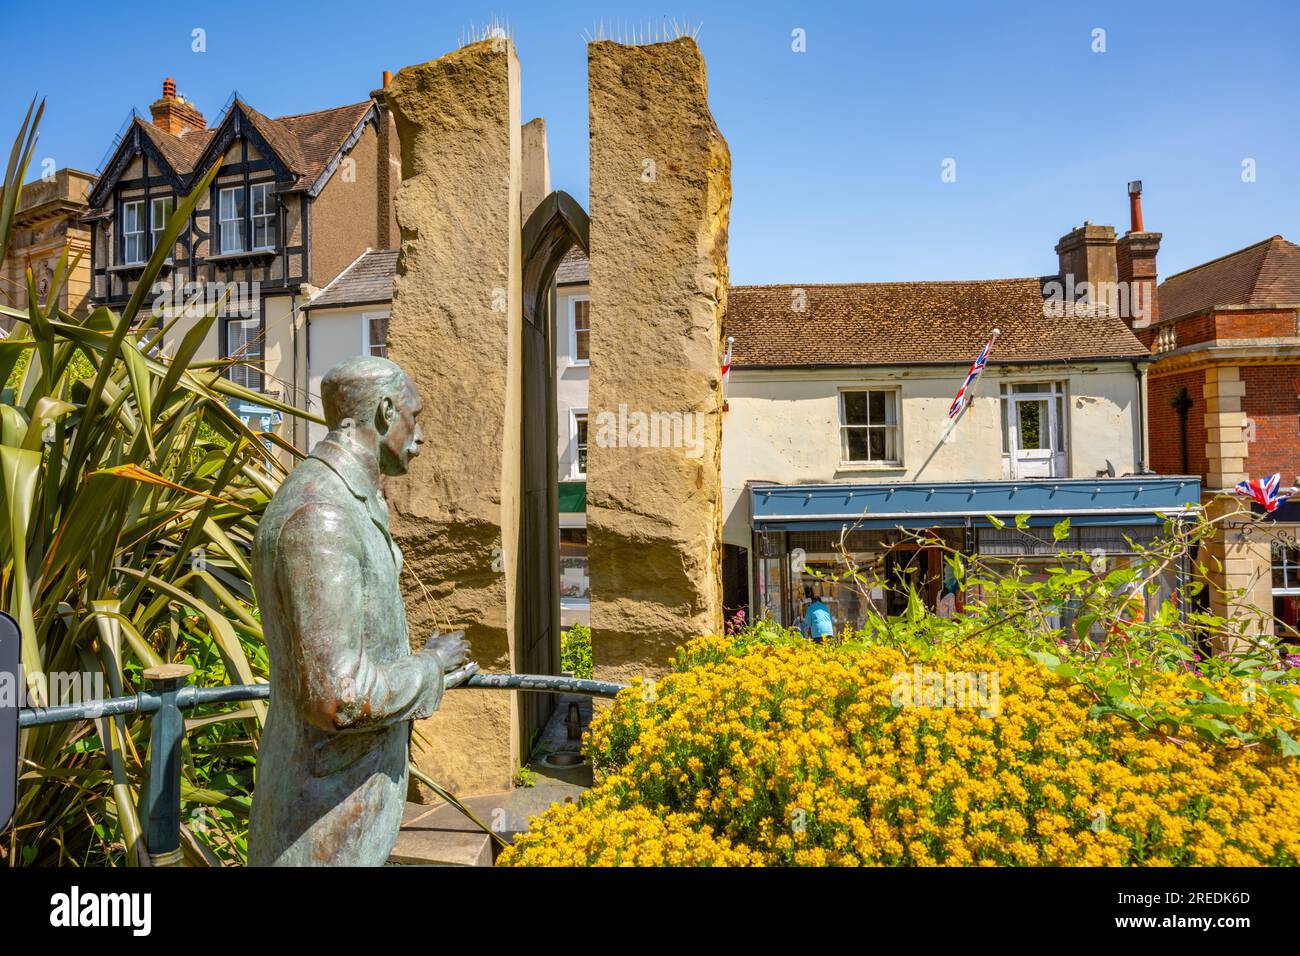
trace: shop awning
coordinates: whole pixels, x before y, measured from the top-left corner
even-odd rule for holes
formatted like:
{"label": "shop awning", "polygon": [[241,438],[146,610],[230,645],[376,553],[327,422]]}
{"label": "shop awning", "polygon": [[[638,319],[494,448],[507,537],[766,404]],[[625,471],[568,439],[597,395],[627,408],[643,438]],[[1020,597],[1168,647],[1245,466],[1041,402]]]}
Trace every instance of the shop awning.
{"label": "shop awning", "polygon": [[961,526],[994,526],[988,515],[1006,522],[1026,513],[1032,526],[1052,525],[1069,516],[1073,525],[1150,525],[1162,523],[1169,516],[1185,513],[1200,502],[1200,480],[1194,476],[1135,476],[1122,478],[1074,479],[1030,479],[1015,481],[960,482],[836,483],[784,485],[750,483],[751,513],[755,530],[837,530],[850,525],[865,529],[896,528],[912,529]]}

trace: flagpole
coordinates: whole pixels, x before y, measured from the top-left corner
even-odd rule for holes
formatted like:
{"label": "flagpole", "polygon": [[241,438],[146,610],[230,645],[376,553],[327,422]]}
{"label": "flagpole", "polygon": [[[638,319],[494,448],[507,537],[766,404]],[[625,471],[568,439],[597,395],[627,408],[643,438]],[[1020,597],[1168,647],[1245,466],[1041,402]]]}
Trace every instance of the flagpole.
{"label": "flagpole", "polygon": [[[982,367],[971,381],[961,401],[961,405],[956,414],[952,416],[947,427],[935,447],[913,477],[912,482],[918,481],[922,473],[947,441],[949,437],[973,402],[974,395],[984,371]],[[1000,329],[995,327],[992,332],[981,354],[987,350],[985,357],[985,368],[991,355],[992,348],[1001,333]]]}
{"label": "flagpole", "polygon": [[729,410],[728,391],[734,341],[734,336],[728,336],[726,340],[727,346],[722,365],[722,410],[725,412]]}

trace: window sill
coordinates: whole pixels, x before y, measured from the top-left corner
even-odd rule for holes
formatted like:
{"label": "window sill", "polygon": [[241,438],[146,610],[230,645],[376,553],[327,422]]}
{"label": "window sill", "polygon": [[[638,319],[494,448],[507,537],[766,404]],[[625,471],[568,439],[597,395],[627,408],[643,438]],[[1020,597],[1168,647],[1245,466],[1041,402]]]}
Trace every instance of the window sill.
{"label": "window sill", "polygon": [[[109,274],[134,278],[143,274],[148,261],[136,263],[125,263],[108,266],[106,270]],[[160,277],[170,274],[173,267],[173,259],[169,257],[164,260],[159,272]]]}
{"label": "window sill", "polygon": [[903,473],[907,470],[905,465],[901,463],[840,462],[836,470],[836,474],[849,473]]}
{"label": "window sill", "polygon": [[263,248],[245,251],[224,253],[207,256],[204,261],[215,264],[237,263],[243,261],[270,260],[278,254],[276,248]]}

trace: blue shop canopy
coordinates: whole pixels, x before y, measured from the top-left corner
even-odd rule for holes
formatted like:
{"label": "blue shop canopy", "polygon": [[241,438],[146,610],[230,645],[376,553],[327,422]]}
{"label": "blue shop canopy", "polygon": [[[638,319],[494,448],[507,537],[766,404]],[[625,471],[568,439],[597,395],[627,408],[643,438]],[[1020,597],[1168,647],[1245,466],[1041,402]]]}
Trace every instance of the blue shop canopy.
{"label": "blue shop canopy", "polygon": [[278,411],[240,398],[231,398],[228,402],[229,406],[244,423],[254,430],[268,431],[282,423],[283,415]]}
{"label": "blue shop canopy", "polygon": [[1072,525],[1159,525],[1169,516],[1185,513],[1200,502],[1200,480],[1194,476],[1148,476],[1117,478],[1073,479],[1036,479],[972,482],[827,483],[800,485],[750,484],[753,529],[761,531],[839,530],[851,524],[862,529],[961,527],[969,521],[975,527],[990,527],[989,514],[1005,522],[1026,513],[1032,526],[1052,525],[1069,516]]}

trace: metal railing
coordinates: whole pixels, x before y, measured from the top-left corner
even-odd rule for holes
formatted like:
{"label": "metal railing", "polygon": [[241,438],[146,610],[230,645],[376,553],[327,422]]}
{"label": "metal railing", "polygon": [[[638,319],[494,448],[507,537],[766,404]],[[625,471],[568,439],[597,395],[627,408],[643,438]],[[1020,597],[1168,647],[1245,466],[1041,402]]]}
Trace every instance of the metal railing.
{"label": "metal railing", "polygon": [[[199,687],[187,682],[194,669],[185,664],[169,664],[144,670],[144,677],[151,687],[131,695],[90,702],[19,710],[19,729],[80,720],[95,720],[130,714],[151,715],[146,787],[140,811],[145,821],[143,837],[150,861],[155,865],[174,865],[181,860],[181,792],[182,742],[186,731],[183,712],[200,706],[270,699],[270,684],[234,685]],[[563,693],[612,698],[626,685],[593,680],[547,675],[507,674],[483,674],[472,664],[445,675],[445,689],[481,689]]]}

